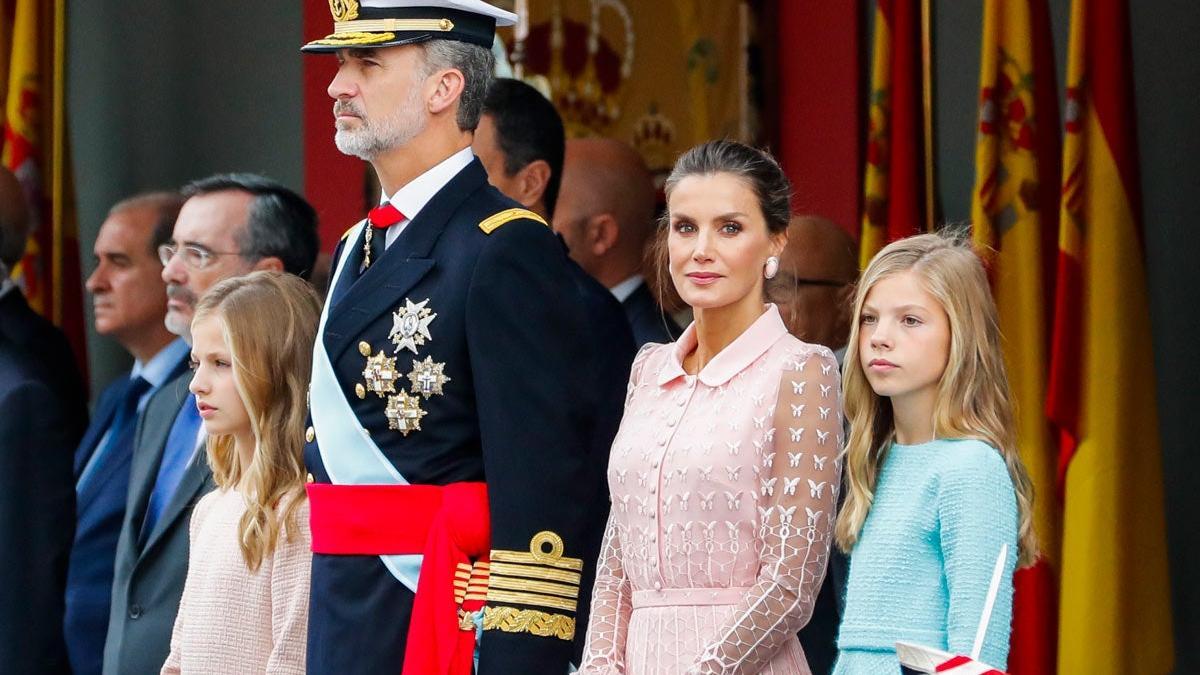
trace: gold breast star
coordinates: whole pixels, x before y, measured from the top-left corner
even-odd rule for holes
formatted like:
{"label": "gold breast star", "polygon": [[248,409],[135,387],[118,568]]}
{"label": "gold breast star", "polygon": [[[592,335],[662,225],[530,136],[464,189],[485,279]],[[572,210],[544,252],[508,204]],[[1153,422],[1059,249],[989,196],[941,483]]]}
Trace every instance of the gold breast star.
{"label": "gold breast star", "polygon": [[396,357],[387,357],[384,351],[380,350],[377,354],[368,358],[363,374],[367,389],[382,397],[386,394],[395,392],[394,383],[399,377],[396,367]]}
{"label": "gold breast star", "polygon": [[432,357],[428,357],[423,361],[413,360],[413,369],[408,376],[411,383],[411,391],[422,395],[428,398],[434,394],[443,395],[443,385],[450,381],[449,377],[443,374],[445,363],[433,363]]}
{"label": "gold breast star", "polygon": [[410,299],[405,298],[406,306],[397,310],[393,315],[393,326],[389,334],[389,338],[395,345],[394,353],[398,353],[402,350],[407,348],[416,355],[418,347],[424,345],[427,340],[432,340],[428,325],[438,316],[427,307],[428,299],[418,303],[413,303]]}
{"label": "gold breast star", "polygon": [[420,421],[427,413],[420,408],[420,396],[411,396],[402,391],[397,394],[389,397],[385,411],[385,416],[388,421],[389,429],[399,431],[406,437],[410,432],[421,430]]}

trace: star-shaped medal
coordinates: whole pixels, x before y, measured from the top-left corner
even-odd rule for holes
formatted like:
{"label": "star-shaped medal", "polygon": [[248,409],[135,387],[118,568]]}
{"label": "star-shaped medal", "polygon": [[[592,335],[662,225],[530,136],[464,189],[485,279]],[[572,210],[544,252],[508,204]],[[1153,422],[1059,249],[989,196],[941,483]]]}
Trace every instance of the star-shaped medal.
{"label": "star-shaped medal", "polygon": [[395,345],[394,353],[398,353],[406,348],[417,354],[417,347],[424,345],[426,341],[431,339],[429,324],[438,316],[427,307],[428,299],[418,303],[413,303],[410,299],[405,298],[406,306],[397,310],[393,315],[393,326],[388,337]]}
{"label": "star-shaped medal", "polygon": [[420,408],[420,396],[411,396],[406,392],[402,391],[397,394],[389,397],[385,411],[385,416],[388,421],[389,429],[399,431],[406,437],[410,432],[421,430],[420,421],[427,413]]}
{"label": "star-shaped medal", "polygon": [[366,384],[367,390],[373,392],[381,397],[388,393],[395,392],[394,383],[399,377],[396,367],[396,357],[387,357],[384,351],[380,350],[377,354],[368,358],[363,374]]}
{"label": "star-shaped medal", "polygon": [[412,384],[411,391],[422,395],[428,398],[434,394],[443,395],[443,385],[450,381],[449,377],[443,374],[445,363],[436,363],[432,361],[432,357],[428,357],[423,361],[413,360],[413,370],[409,373],[408,377]]}

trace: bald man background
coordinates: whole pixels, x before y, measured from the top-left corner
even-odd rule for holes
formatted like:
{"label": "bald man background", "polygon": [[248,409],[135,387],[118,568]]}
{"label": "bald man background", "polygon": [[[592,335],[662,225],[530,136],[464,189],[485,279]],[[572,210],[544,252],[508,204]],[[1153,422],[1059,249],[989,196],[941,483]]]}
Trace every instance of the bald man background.
{"label": "bald man background", "polygon": [[788,243],[781,257],[779,274],[767,289],[769,299],[779,305],[782,316],[792,334],[804,341],[825,346],[834,351],[840,364],[849,335],[851,316],[851,289],[857,277],[856,243],[845,230],[832,222],[819,216],[803,215],[793,218],[788,229]]}
{"label": "bald man background", "polygon": [[611,291],[620,301],[633,330],[635,342],[640,346],[648,342],[673,342],[681,332],[679,326],[663,312],[644,280],[643,265],[646,246],[654,230],[655,192],[651,176],[640,156],[626,144],[613,139],[572,139],[567,142],[559,202],[553,218],[554,228],[566,241],[571,256],[585,270]]}

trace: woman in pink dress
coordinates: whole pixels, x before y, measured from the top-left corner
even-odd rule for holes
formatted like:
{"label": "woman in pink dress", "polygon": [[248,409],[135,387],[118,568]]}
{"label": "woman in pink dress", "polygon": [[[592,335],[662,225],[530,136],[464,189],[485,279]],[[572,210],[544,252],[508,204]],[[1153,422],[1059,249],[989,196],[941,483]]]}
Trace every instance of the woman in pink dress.
{"label": "woman in pink dress", "polygon": [[764,283],[776,274],[789,220],[790,185],[770,155],[731,141],[715,141],[694,148],[680,158],[667,182],[669,228],[666,240],[669,276],[682,297],[694,310],[695,321],[674,344],[645,346],[634,362],[622,424],[613,445],[608,475],[613,504],[599,564],[581,674],[763,673],[808,675],[809,669],[795,633],[806,623],[825,571],[840,474],[841,418],[838,365],[828,348],[804,343],[789,334],[775,305],[764,305]]}

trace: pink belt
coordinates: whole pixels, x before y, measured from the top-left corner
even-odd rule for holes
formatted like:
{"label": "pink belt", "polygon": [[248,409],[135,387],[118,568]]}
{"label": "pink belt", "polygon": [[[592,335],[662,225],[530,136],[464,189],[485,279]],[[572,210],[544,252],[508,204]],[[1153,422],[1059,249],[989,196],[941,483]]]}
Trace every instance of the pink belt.
{"label": "pink belt", "polygon": [[750,590],[750,586],[736,588],[666,588],[659,590],[635,590],[632,594],[632,609],[668,606],[699,606],[732,605],[739,603]]}

